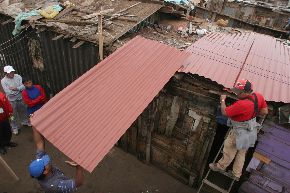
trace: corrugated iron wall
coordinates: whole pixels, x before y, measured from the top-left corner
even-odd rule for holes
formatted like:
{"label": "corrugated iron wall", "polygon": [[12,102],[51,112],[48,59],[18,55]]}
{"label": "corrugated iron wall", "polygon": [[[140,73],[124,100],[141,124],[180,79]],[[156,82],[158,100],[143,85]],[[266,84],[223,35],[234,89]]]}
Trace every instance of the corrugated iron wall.
{"label": "corrugated iron wall", "polygon": [[[1,79],[3,76],[3,70],[2,70],[5,65],[11,65],[15,67],[19,74],[28,74],[29,72],[28,68],[26,67],[31,65],[31,60],[29,56],[27,44],[27,40],[31,32],[30,32],[26,30],[22,31],[21,33],[14,37],[12,34],[12,32],[14,28],[14,23],[11,23],[11,22],[4,25],[0,25],[0,64]],[[0,17],[0,23],[1,23],[8,20],[10,18],[6,17]]]}
{"label": "corrugated iron wall", "polygon": [[[23,31],[17,36],[13,37],[12,32],[14,28],[14,22],[9,23],[4,25],[0,25],[0,30],[1,34],[0,39],[0,61],[1,69],[6,65],[11,65],[16,68],[17,72],[18,73],[23,76],[28,76],[32,78],[34,82],[43,85],[46,89],[48,93],[55,94],[60,91],[92,67],[98,63],[99,56],[98,55],[98,47],[91,43],[85,43],[77,48],[72,48],[77,42],[71,42],[70,39],[65,39],[61,38],[57,40],[51,40],[59,34],[46,30],[38,33],[34,30],[31,29]],[[128,33],[131,33],[137,31],[145,26],[154,24],[154,22],[158,20],[158,14],[155,13],[131,29]],[[0,23],[6,21],[11,18],[4,15],[0,15]]]}
{"label": "corrugated iron wall", "polygon": [[173,78],[161,92],[155,98],[123,136],[119,142],[119,146],[131,153],[135,154],[138,158],[161,168],[179,180],[191,186],[199,184],[202,179],[203,175],[208,163],[209,155],[215,135],[216,129],[216,123],[215,119],[218,96],[208,92],[209,89],[216,90],[217,86],[210,86],[206,81],[184,75],[181,81]]}
{"label": "corrugated iron wall", "polygon": [[53,93],[57,93],[92,67],[98,63],[98,50],[96,46],[90,43],[86,43],[81,46],[77,48],[71,48],[76,44],[68,40],[70,39],[63,39],[53,40],[51,39],[58,35],[53,32],[48,31],[44,31],[37,35],[41,46],[42,53],[44,64],[44,70],[46,73],[46,77],[49,81],[48,83]]}
{"label": "corrugated iron wall", "polygon": [[[15,24],[11,22],[4,25],[0,25],[0,52],[1,78],[3,74],[2,70],[5,65],[13,65],[19,75],[31,77],[35,83],[43,85],[46,89],[48,94],[55,94],[61,90],[88,70],[93,66],[98,63],[98,48],[94,45],[90,43],[85,43],[81,46],[77,48],[71,48],[76,44],[66,39],[51,40],[58,34],[49,31],[45,31],[38,33],[34,30],[31,29],[22,31],[20,34],[14,37],[12,33]],[[10,18],[2,15],[0,17],[0,23],[8,20]]]}

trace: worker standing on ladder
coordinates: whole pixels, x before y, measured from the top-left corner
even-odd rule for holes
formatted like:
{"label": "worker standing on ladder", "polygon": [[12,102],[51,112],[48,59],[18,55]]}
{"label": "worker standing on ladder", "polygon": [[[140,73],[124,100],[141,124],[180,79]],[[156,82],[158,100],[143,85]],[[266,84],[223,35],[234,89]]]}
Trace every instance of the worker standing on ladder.
{"label": "worker standing on ladder", "polygon": [[233,104],[227,107],[225,103],[226,95],[221,95],[220,99],[221,105],[221,110],[222,114],[228,117],[228,125],[231,129],[224,143],[223,156],[217,163],[212,163],[208,165],[213,171],[217,171],[221,172],[225,171],[230,164],[235,157],[235,159],[232,172],[230,173],[233,179],[238,181],[241,175],[242,175],[242,171],[245,160],[246,153],[249,147],[254,147],[257,137],[257,128],[261,125],[256,122],[256,116],[264,116],[268,114],[268,108],[264,98],[261,94],[254,92],[253,94],[253,88],[252,83],[247,80],[244,79],[237,81],[237,82],[232,90],[237,96],[238,100]]}

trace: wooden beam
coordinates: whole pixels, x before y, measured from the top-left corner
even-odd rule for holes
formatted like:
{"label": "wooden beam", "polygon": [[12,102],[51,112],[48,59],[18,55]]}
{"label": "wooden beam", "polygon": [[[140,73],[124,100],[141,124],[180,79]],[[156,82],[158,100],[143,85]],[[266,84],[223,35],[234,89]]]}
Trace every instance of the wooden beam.
{"label": "wooden beam", "polygon": [[193,91],[183,88],[176,86],[171,86],[170,89],[171,89],[175,90],[174,89],[185,92],[195,95],[201,96],[202,97],[206,97],[213,100],[213,101],[217,101],[219,100],[218,97],[216,98],[213,97],[208,95]]}
{"label": "wooden beam", "polygon": [[1,23],[1,25],[5,25],[13,21],[13,19],[8,19],[10,20],[7,20]]}
{"label": "wooden beam", "polygon": [[78,39],[75,37],[73,37],[69,40],[72,42],[76,42]]}
{"label": "wooden beam", "polygon": [[54,19],[56,20],[60,18],[70,12],[74,10],[75,7],[73,6],[69,7],[67,7],[57,15]]}
{"label": "wooden beam", "polygon": [[271,161],[272,160],[263,155],[259,153],[255,152],[254,151],[253,157],[254,157],[264,163],[269,164]]}
{"label": "wooden beam", "polygon": [[2,157],[1,155],[0,158],[0,162],[3,166],[13,178],[17,181],[19,181],[19,178],[9,166],[6,162]]}
{"label": "wooden beam", "polygon": [[46,30],[46,28],[42,27],[38,29],[37,29],[36,33],[38,33],[42,32]]}
{"label": "wooden beam", "polygon": [[109,9],[105,10],[102,10],[96,13],[94,13],[81,17],[84,19],[90,19],[96,17],[100,15],[105,15],[114,11],[114,9]]}
{"label": "wooden beam", "polygon": [[57,40],[63,37],[65,35],[62,34],[57,36],[51,39],[54,41]]}
{"label": "wooden beam", "polygon": [[80,41],[72,47],[75,49],[79,47],[85,43],[85,41]]}
{"label": "wooden beam", "polygon": [[117,12],[116,14],[124,12],[142,3],[143,2],[139,2],[137,3],[132,5],[128,7]]}
{"label": "wooden beam", "polygon": [[138,0],[144,3],[156,4],[163,5],[164,5],[164,2],[163,1],[155,0]]}
{"label": "wooden beam", "polygon": [[[102,21],[103,23],[103,18],[101,17],[104,17],[100,14],[99,16],[98,14],[98,27],[99,43],[99,54],[100,60],[103,60],[103,45],[104,41],[103,32]],[[104,7],[101,7],[101,12],[103,8]]]}
{"label": "wooden beam", "polygon": [[63,38],[64,39],[70,38],[72,36],[70,34],[66,34]]}
{"label": "wooden beam", "polygon": [[55,22],[66,23],[68,24],[80,26],[85,25],[97,25],[97,24],[96,22],[88,21],[84,21],[68,20],[45,20],[45,22]]}
{"label": "wooden beam", "polygon": [[116,19],[124,21],[133,22],[138,22],[138,20],[136,19],[131,18],[117,17],[119,18],[114,18]]}

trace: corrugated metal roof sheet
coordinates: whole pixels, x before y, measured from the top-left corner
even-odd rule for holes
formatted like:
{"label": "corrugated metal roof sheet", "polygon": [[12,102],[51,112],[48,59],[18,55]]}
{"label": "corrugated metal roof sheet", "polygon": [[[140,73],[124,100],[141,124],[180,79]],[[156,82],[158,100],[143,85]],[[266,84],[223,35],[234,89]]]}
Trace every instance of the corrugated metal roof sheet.
{"label": "corrugated metal roof sheet", "polygon": [[186,53],[181,52],[173,48],[157,42],[140,37],[136,37],[83,75],[50,100],[45,106],[35,113],[31,120],[32,125],[60,150],[87,170],[91,172],[124,133],[148,105],[174,74],[180,67],[186,57]]}
{"label": "corrugated metal roof sheet", "polygon": [[256,151],[266,156],[272,160],[274,162],[286,168],[290,169],[290,141],[289,143],[290,135],[290,131],[284,128],[280,127],[276,125],[272,126],[267,126],[266,124],[263,128],[263,133],[259,135],[258,142],[258,144],[256,148]]}
{"label": "corrugated metal roof sheet", "polygon": [[228,88],[233,86],[237,79],[242,78],[246,78],[253,82],[255,91],[262,93],[268,101],[284,102],[289,103],[290,101],[290,96],[287,91],[290,90],[290,49],[279,41],[272,37],[260,34],[252,33],[231,34],[213,33],[202,38],[196,42],[186,50],[191,53],[188,63],[182,70],[182,72],[196,74],[210,79]]}
{"label": "corrugated metal roof sheet", "polygon": [[265,98],[270,101],[284,102],[289,103],[290,101],[290,97],[289,93],[290,87],[290,48],[274,38],[270,36],[259,34],[254,34],[255,40],[240,76],[241,77],[251,80],[254,84],[254,89],[259,92],[264,94]]}
{"label": "corrugated metal roof sheet", "polygon": [[238,193],[266,192],[283,192],[289,192],[290,188],[290,144],[289,140],[290,136],[290,131],[287,129],[274,124],[275,123],[267,122],[263,126],[263,132],[260,132],[258,138],[258,143],[255,151],[270,159],[272,161],[268,164],[260,164],[260,167],[256,168],[256,170],[251,170],[251,174],[249,179],[244,183],[242,185]]}

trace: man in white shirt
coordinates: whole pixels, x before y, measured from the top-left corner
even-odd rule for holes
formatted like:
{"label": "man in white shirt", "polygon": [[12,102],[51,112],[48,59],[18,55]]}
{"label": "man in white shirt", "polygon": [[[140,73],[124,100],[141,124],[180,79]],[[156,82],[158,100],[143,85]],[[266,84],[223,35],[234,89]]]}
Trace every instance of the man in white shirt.
{"label": "man in white shirt", "polygon": [[22,100],[22,96],[21,92],[25,89],[25,87],[22,83],[22,78],[20,75],[16,74],[15,75],[15,71],[13,67],[8,65],[4,67],[4,69],[5,77],[1,80],[1,84],[6,95],[13,108],[13,115],[14,119],[11,119],[11,123],[12,131],[16,136],[20,127],[19,126],[19,122],[20,120],[22,125],[31,126],[29,122],[28,117],[26,113],[26,107]]}

